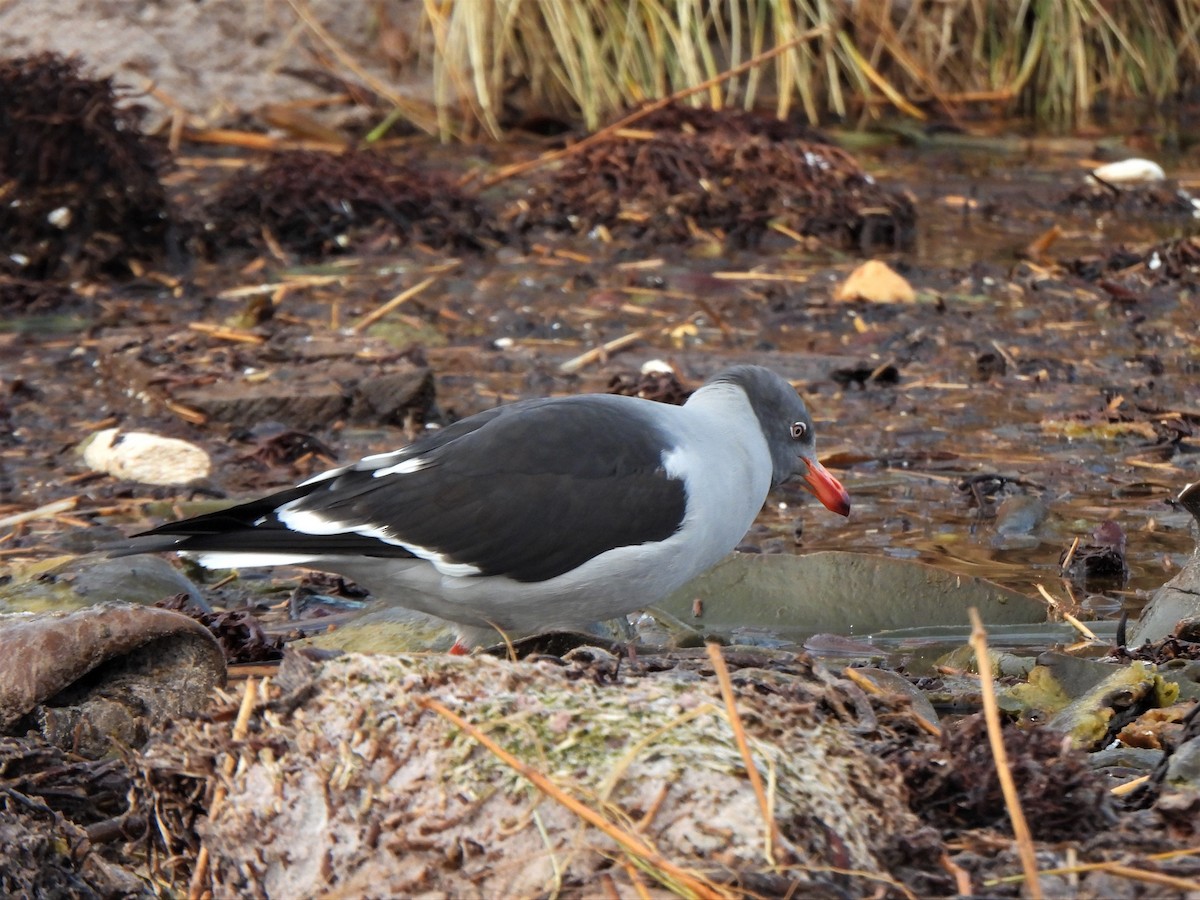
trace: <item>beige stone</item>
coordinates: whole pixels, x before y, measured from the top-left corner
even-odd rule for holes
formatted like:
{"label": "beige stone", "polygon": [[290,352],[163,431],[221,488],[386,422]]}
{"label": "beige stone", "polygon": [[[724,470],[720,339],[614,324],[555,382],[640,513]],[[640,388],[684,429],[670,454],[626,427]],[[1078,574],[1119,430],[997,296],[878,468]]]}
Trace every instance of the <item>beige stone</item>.
{"label": "beige stone", "polygon": [[916,300],[915,292],[910,284],[884,262],[877,260],[870,260],[858,267],[834,293],[834,298],[841,301],[862,300],[879,303],[910,303]]}

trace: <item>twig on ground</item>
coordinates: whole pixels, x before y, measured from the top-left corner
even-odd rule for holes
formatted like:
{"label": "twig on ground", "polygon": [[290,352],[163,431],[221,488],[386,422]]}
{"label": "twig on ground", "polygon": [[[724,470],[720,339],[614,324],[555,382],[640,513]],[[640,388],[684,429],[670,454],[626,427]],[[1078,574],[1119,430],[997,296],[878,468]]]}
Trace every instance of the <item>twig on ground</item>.
{"label": "twig on ground", "polygon": [[655,329],[639,329],[593,348],[559,365],[559,372],[566,374],[572,374],[598,360],[606,359],[609,355],[634,344],[655,333]]}
{"label": "twig on ground", "polygon": [[541,791],[608,836],[628,852],[683,889],[700,898],[721,898],[730,896],[716,885],[662,857],[643,840],[611,823],[599,813],[565,792],[547,776],[503,748],[481,730],[438,701],[428,697],[418,697],[413,701],[419,706],[444,718],[463,731]]}
{"label": "twig on ground", "polygon": [[[1193,879],[1187,879],[1129,866],[1114,862],[1096,862],[1050,868],[1040,873],[1052,876],[1078,874],[1094,871],[1106,871],[1120,876],[1178,887],[1182,890],[1200,890],[1200,883]],[[1159,862],[1186,856],[1200,855],[1200,846],[1148,855],[1142,859],[1146,862]],[[1007,877],[991,879],[983,882],[984,888],[1023,881],[1024,875],[1013,875]],[[1153,878],[1142,878],[1147,875]]]}
{"label": "twig on ground", "polygon": [[972,627],[970,643],[975,655],[979,674],[982,703],[992,755],[1016,841],[1031,899],[1040,900],[1043,896],[1038,870],[1035,847],[1020,802],[1020,798],[1013,780],[1004,743],[999,710],[994,687],[992,667],[987,645],[987,636],[977,609],[973,607],[968,610]]}
{"label": "twig on ground", "polygon": [[776,865],[774,849],[778,835],[772,803],[766,792],[749,746],[734,696],[732,682],[719,645],[715,643],[706,643],[706,650],[713,665],[727,713],[727,717],[738,748],[746,768],[748,777],[764,818],[765,832],[765,858],[770,865]]}
{"label": "twig on ground", "polygon": [[7,528],[27,522],[45,518],[49,518],[74,509],[80,498],[77,494],[76,496],[70,497],[52,502],[28,511],[17,513],[0,518],[0,528]]}
{"label": "twig on ground", "polygon": [[360,318],[350,329],[355,333],[360,333],[371,325],[425,290],[438,280],[436,276],[432,276],[403,291],[376,309]]}
{"label": "twig on ground", "polygon": [[[841,673],[865,691],[877,695],[883,695],[885,691],[868,678],[852,667],[846,667]],[[940,737],[942,733],[940,726],[921,715],[914,710],[910,710],[910,714],[919,727],[932,736]]]}
{"label": "twig on ground", "polygon": [[[256,679],[250,676],[245,682],[242,700],[232,733],[232,741],[237,742],[245,740],[258,691]],[[196,860],[188,892],[189,900],[199,900],[206,894],[211,895],[210,887],[205,885],[208,880],[209,854],[207,845],[202,844]],[[219,810],[228,795],[224,784],[217,784],[208,812],[210,820]],[[225,758],[222,768],[222,775],[226,778],[230,777],[236,769],[238,760],[236,754],[230,753]]]}

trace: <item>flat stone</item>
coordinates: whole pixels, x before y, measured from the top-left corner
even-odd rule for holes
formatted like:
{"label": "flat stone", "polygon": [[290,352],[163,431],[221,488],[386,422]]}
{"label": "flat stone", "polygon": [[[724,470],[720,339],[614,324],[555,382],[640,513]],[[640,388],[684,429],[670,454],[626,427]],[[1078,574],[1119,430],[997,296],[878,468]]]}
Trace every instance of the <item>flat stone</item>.
{"label": "flat stone", "polygon": [[231,349],[207,337],[167,333],[146,340],[144,335],[123,334],[102,340],[98,356],[102,372],[114,390],[124,401],[157,410],[172,404],[201,413],[210,422],[241,425],[270,420],[298,429],[321,428],[338,421],[359,425],[403,425],[410,414],[424,415],[432,406],[435,390],[431,368],[402,359],[390,345],[355,335],[272,340],[259,345],[246,344],[236,347],[236,370],[230,364]]}

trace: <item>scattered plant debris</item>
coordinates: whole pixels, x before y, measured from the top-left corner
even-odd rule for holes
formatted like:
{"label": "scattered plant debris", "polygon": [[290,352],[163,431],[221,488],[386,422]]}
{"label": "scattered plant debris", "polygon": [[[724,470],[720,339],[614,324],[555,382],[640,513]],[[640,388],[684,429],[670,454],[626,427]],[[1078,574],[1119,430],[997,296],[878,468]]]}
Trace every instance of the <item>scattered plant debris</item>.
{"label": "scattered plant debris", "polygon": [[96,760],[84,759],[45,742],[39,735],[32,734],[22,737],[0,736],[0,891],[11,897],[121,897],[153,896],[143,882],[122,866],[121,854],[134,843],[140,845],[146,834],[146,817],[130,813],[128,797],[133,784],[130,769],[123,755]]}
{"label": "scattered plant debris", "polygon": [[[1005,729],[1005,746],[1023,807],[1035,837],[1042,840],[1085,837],[1112,825],[1114,814],[1108,792],[1088,764],[1085,754],[1065,746],[1061,733],[1040,727],[1022,731],[1012,727]],[[924,820],[941,829],[978,828],[1009,829],[1006,808],[986,734],[986,725],[981,714],[966,718],[942,733],[941,753],[911,754],[902,751],[898,758],[911,793],[911,806]]]}
{"label": "scattered plant debris", "polygon": [[682,405],[691,393],[680,382],[674,372],[650,371],[637,374],[616,374],[609,380],[608,393],[643,398],[675,405]]}
{"label": "scattered plant debris", "polygon": [[900,370],[894,363],[874,364],[867,362],[860,362],[853,366],[838,368],[831,371],[830,376],[834,381],[844,388],[856,387],[864,390],[868,384],[895,385],[900,382]]}
{"label": "scattered plant debris", "polygon": [[0,257],[0,272],[30,278],[130,275],[138,261],[155,261],[165,256],[173,226],[159,172],[166,160],[160,146],[139,132],[140,110],[121,102],[110,80],[84,78],[79,62],[50,54],[0,61],[0,196],[0,233],[5,234],[5,252]]}
{"label": "scattered plant debris", "polygon": [[1116,273],[1136,272],[1138,281],[1148,287],[1161,285],[1176,289],[1181,285],[1194,285],[1200,282],[1200,237],[1190,235],[1145,246],[1130,247],[1118,245],[1108,250],[1102,255],[1077,258],[1066,263],[1072,272],[1091,281],[1099,281]]}
{"label": "scattered plant debris", "polygon": [[1085,209],[1094,212],[1120,212],[1169,216],[1189,216],[1196,214],[1197,208],[1191,196],[1184,191],[1159,184],[1146,184],[1128,185],[1119,187],[1100,181],[1089,179],[1074,188],[1058,201],[1057,207],[1062,210]]}
{"label": "scattered plant debris", "polygon": [[1059,561],[1064,575],[1085,589],[1120,588],[1128,580],[1129,570],[1126,560],[1126,536],[1119,523],[1114,520],[1107,520],[1094,527],[1091,542],[1064,551]]}
{"label": "scattered plant debris", "polygon": [[916,211],[910,197],[881,187],[848,152],[826,142],[810,130],[748,113],[670,106],[637,122],[635,129],[619,132],[569,156],[558,170],[533,188],[531,197],[510,207],[510,217],[517,226],[539,226],[577,232],[591,232],[598,228],[649,243],[676,243],[708,236],[738,246],[757,246],[772,229],[797,240],[811,237],[843,249],[902,248],[912,242]]}
{"label": "scattered plant debris", "polygon": [[1157,641],[1148,641],[1137,647],[1119,647],[1116,652],[1120,659],[1139,660],[1161,665],[1177,660],[1200,660],[1200,618],[1189,618],[1180,621],[1174,634]]}
{"label": "scattered plant debris", "polygon": [[187,593],[180,593],[156,604],[162,608],[181,612],[191,617],[207,628],[217,640],[228,664],[255,663],[277,660],[282,658],[283,638],[269,636],[255,617],[245,610],[230,610],[219,612],[206,612],[196,607]]}
{"label": "scattered plant debris", "polygon": [[404,160],[396,161],[378,152],[352,152],[340,155],[310,151],[292,151],[274,155],[263,168],[245,168],[226,185],[206,210],[205,241],[213,254],[227,248],[270,246],[273,241],[290,252],[309,257],[359,250],[367,244],[380,253],[416,243],[457,251],[480,249],[497,236],[482,207],[440,175]]}
{"label": "scattered plant debris", "polygon": [[1019,492],[1021,488],[1029,486],[1024,480],[997,473],[983,472],[966,477],[958,483],[957,489],[966,496],[970,508],[979,509],[986,518],[995,514],[995,505],[1007,497]]}
{"label": "scattered plant debris", "polygon": [[68,309],[75,309],[90,305],[67,285],[30,279],[0,276],[0,313],[16,316],[28,316],[62,312]]}
{"label": "scattered plant debris", "polygon": [[336,574],[316,571],[306,571],[297,589],[304,589],[316,594],[354,600],[361,600],[369,596],[369,592],[356,583]]}
{"label": "scattered plant debris", "polygon": [[272,424],[269,434],[247,432],[245,437],[256,442],[255,449],[244,455],[242,459],[253,459],[267,467],[275,467],[294,464],[303,459],[315,456],[325,464],[331,465],[337,461],[337,453],[318,438],[307,432]]}

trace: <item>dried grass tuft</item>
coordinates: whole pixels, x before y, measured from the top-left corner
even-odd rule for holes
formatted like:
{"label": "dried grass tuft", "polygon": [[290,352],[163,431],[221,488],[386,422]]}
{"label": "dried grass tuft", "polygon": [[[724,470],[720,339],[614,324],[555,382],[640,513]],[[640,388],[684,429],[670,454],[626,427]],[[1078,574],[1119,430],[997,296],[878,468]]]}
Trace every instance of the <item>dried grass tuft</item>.
{"label": "dried grass tuft", "polygon": [[[691,102],[712,107],[772,108],[782,118],[798,110],[812,125],[830,119],[873,118],[892,110],[920,119],[930,110],[953,119],[978,107],[1002,113],[1029,113],[1048,125],[1066,125],[1086,118],[1098,103],[1137,99],[1156,104],[1190,87],[1200,69],[1200,0],[1123,5],[1087,0],[954,0],[913,0],[907,3],[852,3],[835,0],[570,0],[500,0],[494,3],[442,3],[425,0],[423,25],[433,37],[438,126],[444,136],[481,131],[499,138],[510,107],[582,122],[593,130],[625,108],[708,83]],[[735,78],[717,80],[722,73],[752,63]],[[793,41],[785,54],[771,51]],[[812,30],[812,40],[795,40]]]}

